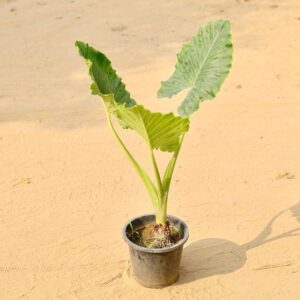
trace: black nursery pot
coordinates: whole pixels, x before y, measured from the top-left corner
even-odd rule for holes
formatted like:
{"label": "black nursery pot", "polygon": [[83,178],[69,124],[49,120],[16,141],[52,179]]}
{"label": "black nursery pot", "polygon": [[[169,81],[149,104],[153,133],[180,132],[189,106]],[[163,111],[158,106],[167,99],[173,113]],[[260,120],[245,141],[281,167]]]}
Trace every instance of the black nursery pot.
{"label": "black nursery pot", "polygon": [[128,244],[130,253],[133,275],[137,282],[146,287],[153,288],[160,288],[171,285],[178,279],[183,246],[188,238],[189,234],[187,225],[179,219],[173,216],[168,215],[167,219],[170,223],[170,225],[179,228],[182,234],[182,238],[174,245],[170,247],[158,249],[152,249],[140,246],[132,242],[127,236],[132,232],[132,228],[138,230],[150,224],[155,224],[155,215],[144,215],[133,219],[124,226],[122,234],[125,241]]}

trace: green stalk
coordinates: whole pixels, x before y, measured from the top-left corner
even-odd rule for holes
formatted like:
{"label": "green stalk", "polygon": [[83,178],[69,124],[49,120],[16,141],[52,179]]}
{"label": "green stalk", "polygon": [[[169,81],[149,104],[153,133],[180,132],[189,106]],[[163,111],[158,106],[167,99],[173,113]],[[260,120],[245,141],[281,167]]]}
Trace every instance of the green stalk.
{"label": "green stalk", "polygon": [[156,181],[157,183],[158,193],[160,200],[162,200],[163,194],[163,190],[162,183],[159,171],[155,157],[152,148],[151,150],[151,158],[155,175]]}
{"label": "green stalk", "polygon": [[163,200],[164,191],[163,190],[161,178],[160,174],[155,157],[152,148],[151,150],[151,158],[155,175],[157,184],[158,192],[159,203],[158,204],[154,209],[155,209],[156,223],[164,225],[166,222],[166,210],[163,206],[164,201]]}
{"label": "green stalk", "polygon": [[170,186],[174,170],[177,160],[183,141],[184,137],[184,135],[183,133],[180,139],[179,146],[176,152],[175,151],[170,161],[169,162],[164,174],[163,182],[163,186],[164,196],[163,198],[164,206],[167,207],[167,204]]}
{"label": "green stalk", "polygon": [[108,111],[105,108],[108,124],[113,133],[114,136],[121,147],[125,153],[127,157],[132,164],[135,169],[142,180],[149,194],[152,201],[153,206],[156,207],[160,204],[160,200],[158,196],[157,190],[153,183],[147,174],[143,169],[136,161],[131,154],[122,141],[120,137],[116,131],[113,125]]}
{"label": "green stalk", "polygon": [[156,223],[159,224],[165,225],[167,220],[167,201],[162,200],[160,207],[157,210],[155,214],[156,218]]}
{"label": "green stalk", "polygon": [[159,173],[156,162],[154,156],[152,151],[152,153],[154,169],[156,174],[157,182],[161,184],[162,183],[161,188],[159,184],[158,185],[158,190],[160,202],[160,206],[156,208],[156,223],[159,224],[165,224],[167,220],[167,212],[168,196],[171,182],[175,167],[180,150],[183,142],[184,137],[184,133],[180,139],[179,146],[177,150],[173,155],[166,169],[163,180],[161,183],[161,181]]}

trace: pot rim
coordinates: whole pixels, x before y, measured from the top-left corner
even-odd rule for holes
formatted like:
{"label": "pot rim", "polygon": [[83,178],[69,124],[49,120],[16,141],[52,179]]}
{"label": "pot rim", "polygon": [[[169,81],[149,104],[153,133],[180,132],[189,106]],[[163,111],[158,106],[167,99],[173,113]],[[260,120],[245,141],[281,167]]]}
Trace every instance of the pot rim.
{"label": "pot rim", "polygon": [[171,252],[176,250],[184,245],[187,240],[189,236],[189,232],[188,227],[185,222],[180,219],[177,217],[171,215],[167,215],[167,218],[178,220],[184,227],[185,228],[183,237],[179,242],[172,246],[164,248],[157,248],[153,249],[140,246],[134,243],[127,237],[126,233],[126,229],[130,223],[132,223],[134,220],[149,216],[151,216],[155,217],[155,215],[153,214],[143,214],[145,215],[140,215],[131,219],[123,226],[122,233],[123,238],[128,245],[136,250],[143,252],[156,254],[161,253]]}

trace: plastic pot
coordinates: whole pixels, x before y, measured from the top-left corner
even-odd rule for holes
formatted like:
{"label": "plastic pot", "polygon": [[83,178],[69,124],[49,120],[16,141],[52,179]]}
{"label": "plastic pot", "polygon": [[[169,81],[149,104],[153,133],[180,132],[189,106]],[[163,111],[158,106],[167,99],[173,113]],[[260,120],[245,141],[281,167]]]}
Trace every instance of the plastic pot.
{"label": "plastic pot", "polygon": [[151,215],[146,215],[134,218],[124,226],[122,234],[125,241],[129,247],[133,275],[137,282],[146,287],[153,288],[160,288],[171,285],[178,279],[183,246],[187,240],[189,235],[187,225],[179,219],[173,216],[168,215],[168,218],[170,225],[179,228],[182,234],[182,238],[174,245],[170,247],[158,249],[151,249],[137,245],[131,241],[128,237],[132,230],[132,229],[137,230],[142,228],[150,224],[155,224],[155,215]]}

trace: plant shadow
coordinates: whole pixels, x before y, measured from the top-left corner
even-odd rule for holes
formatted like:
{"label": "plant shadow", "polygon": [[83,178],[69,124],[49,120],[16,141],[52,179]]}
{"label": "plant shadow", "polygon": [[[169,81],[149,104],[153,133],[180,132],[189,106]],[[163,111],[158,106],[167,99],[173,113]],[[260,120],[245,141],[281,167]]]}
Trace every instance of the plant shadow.
{"label": "plant shadow", "polygon": [[300,235],[300,226],[278,235],[271,237],[272,231],[272,226],[276,219],[285,212],[290,211],[300,224],[300,202],[295,205],[278,213],[271,219],[260,233],[252,240],[244,244],[240,245],[232,241],[220,238],[210,238],[197,241],[186,247],[183,252],[181,274],[177,284],[186,283],[210,276],[229,273],[233,272],[243,267],[247,259],[247,251],[262,245],[276,240]]}

